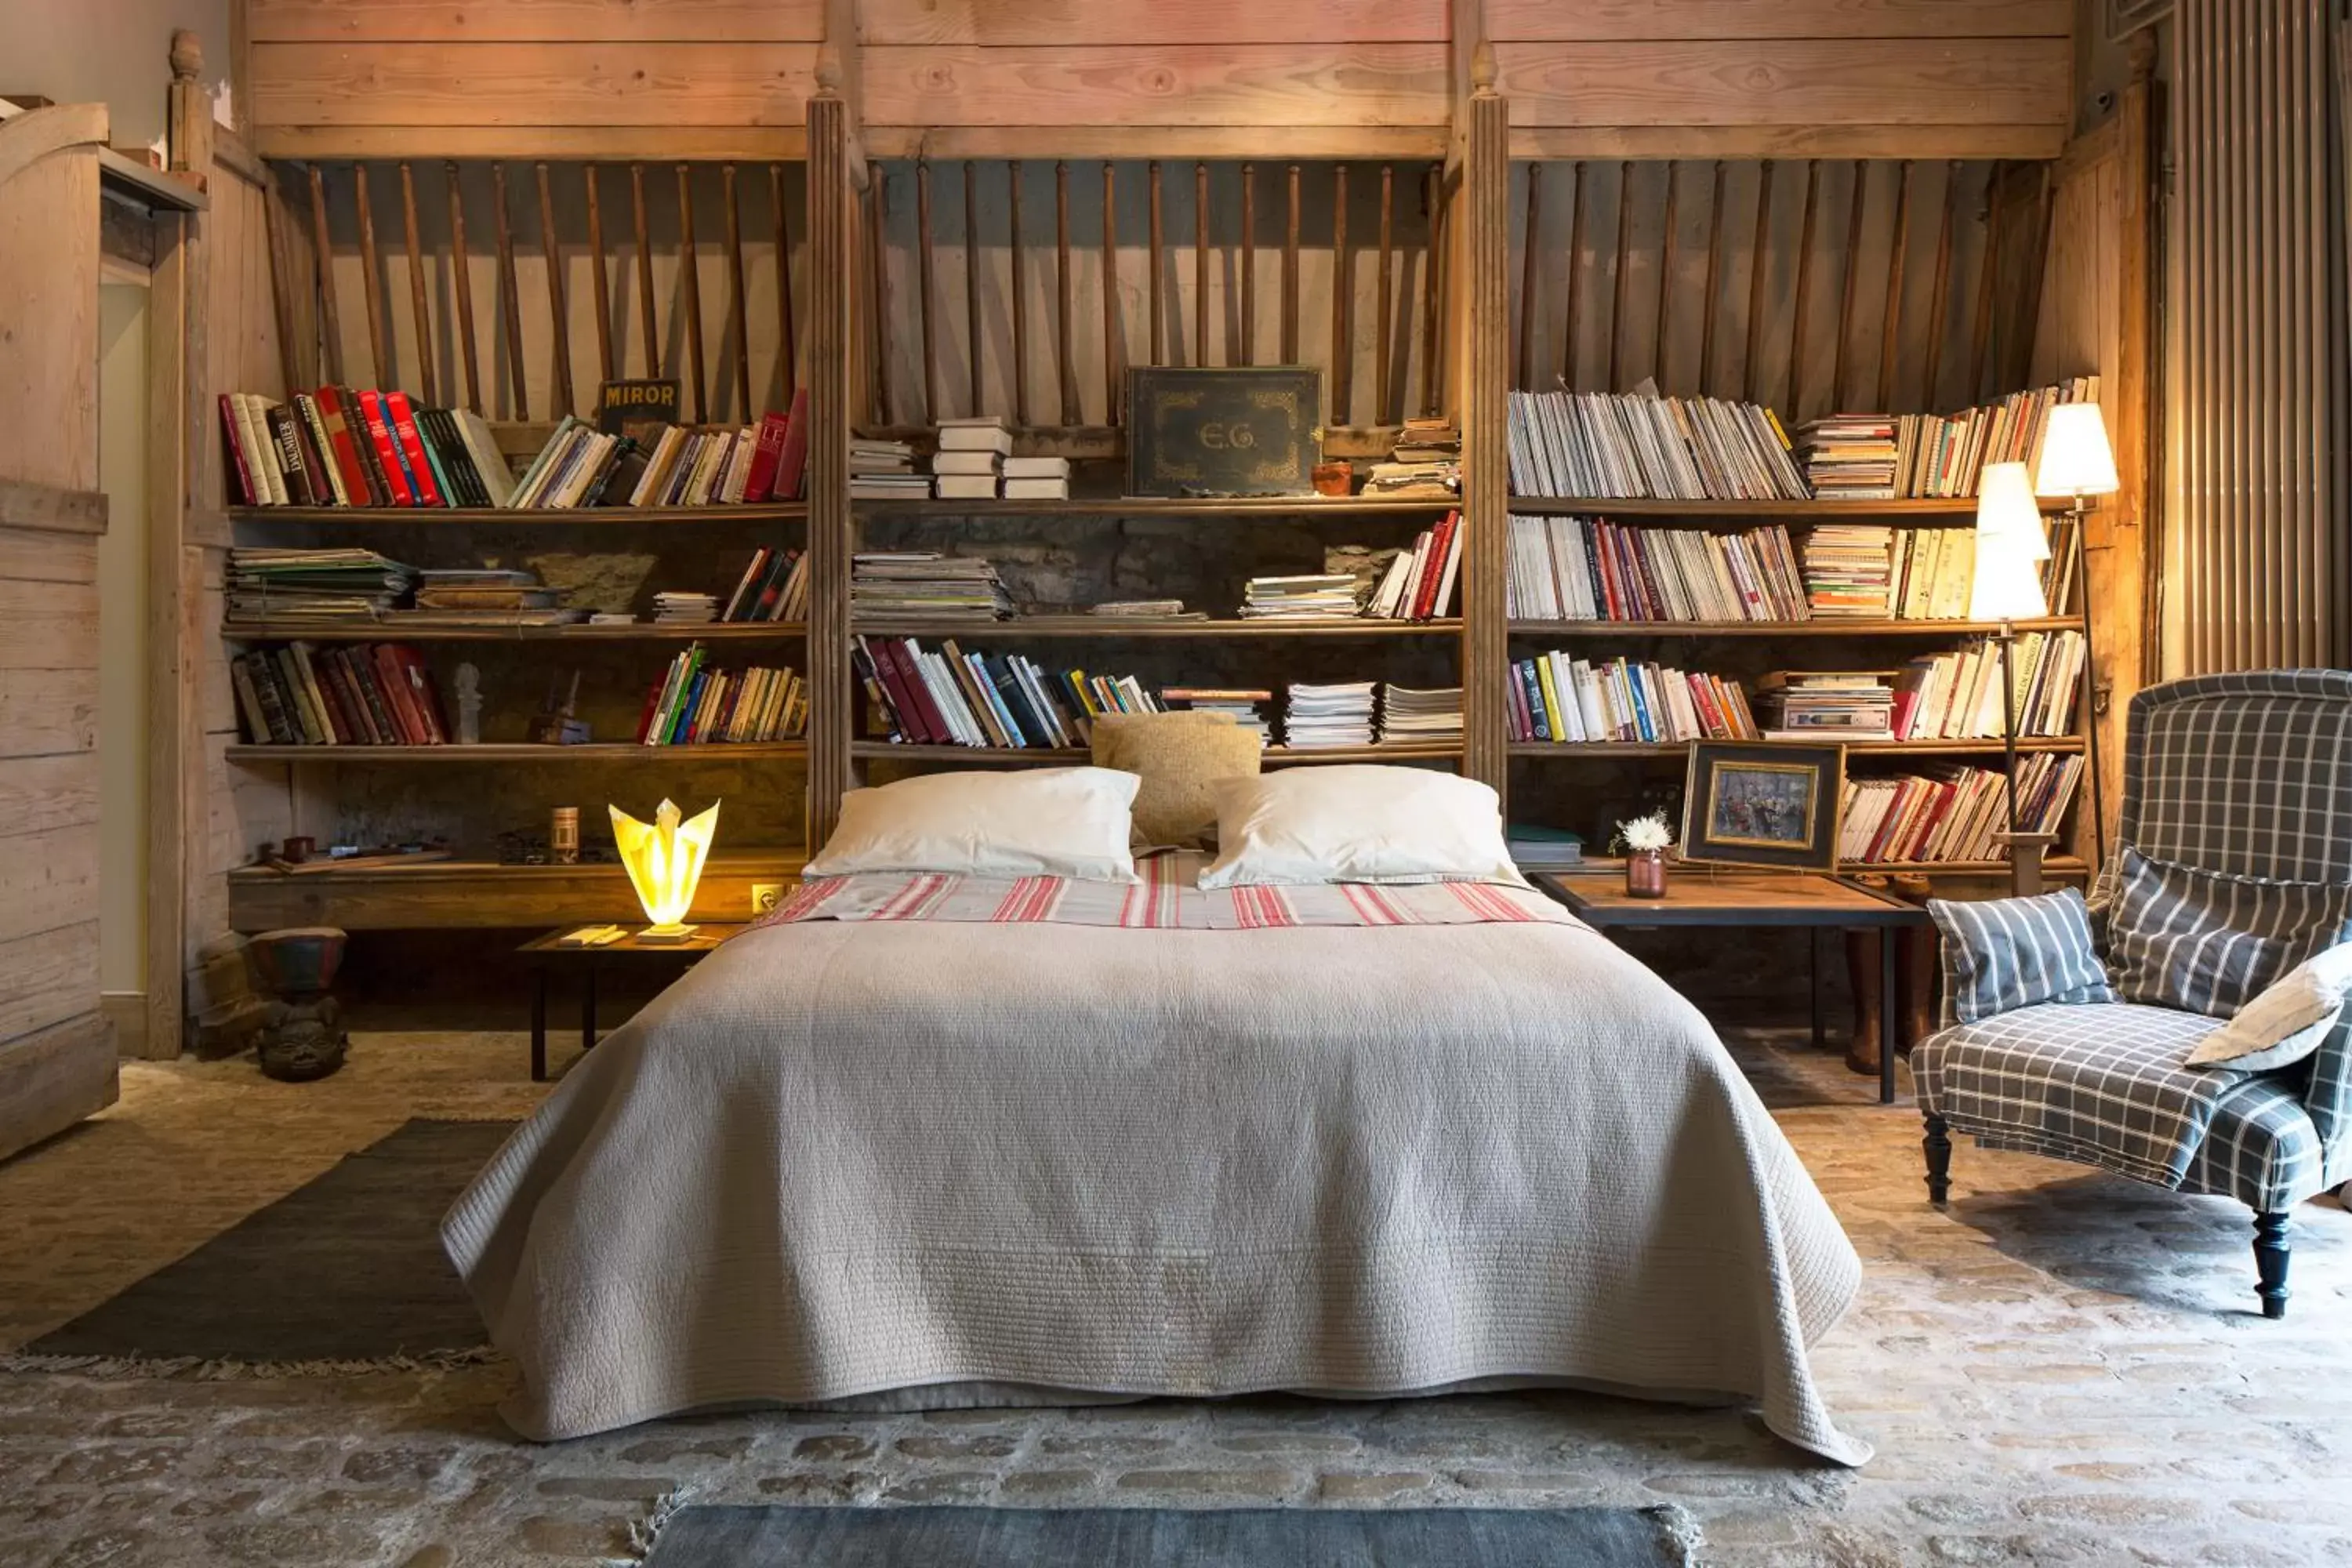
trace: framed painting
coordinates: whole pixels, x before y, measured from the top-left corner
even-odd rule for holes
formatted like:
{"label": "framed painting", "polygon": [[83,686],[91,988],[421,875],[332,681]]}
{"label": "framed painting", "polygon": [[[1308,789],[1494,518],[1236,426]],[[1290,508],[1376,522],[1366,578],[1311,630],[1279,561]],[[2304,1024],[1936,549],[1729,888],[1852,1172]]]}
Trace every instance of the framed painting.
{"label": "framed painting", "polygon": [[1685,792],[1681,858],[1693,862],[1824,872],[1835,870],[1843,781],[1843,747],[1772,742],[1702,742],[1692,746]]}

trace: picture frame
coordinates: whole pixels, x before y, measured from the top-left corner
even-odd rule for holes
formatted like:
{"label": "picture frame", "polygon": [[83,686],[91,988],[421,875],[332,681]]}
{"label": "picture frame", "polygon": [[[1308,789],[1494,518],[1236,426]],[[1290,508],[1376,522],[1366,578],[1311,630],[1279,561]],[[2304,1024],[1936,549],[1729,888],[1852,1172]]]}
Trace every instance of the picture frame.
{"label": "picture frame", "polygon": [[1688,763],[1681,849],[1683,859],[1696,863],[1831,873],[1836,869],[1843,791],[1844,746],[1788,742],[1699,742],[1692,745]]}
{"label": "picture frame", "polygon": [[1227,368],[1132,366],[1126,373],[1127,495],[1138,497],[1314,497],[1313,473],[1320,456],[1321,371],[1299,366]]}

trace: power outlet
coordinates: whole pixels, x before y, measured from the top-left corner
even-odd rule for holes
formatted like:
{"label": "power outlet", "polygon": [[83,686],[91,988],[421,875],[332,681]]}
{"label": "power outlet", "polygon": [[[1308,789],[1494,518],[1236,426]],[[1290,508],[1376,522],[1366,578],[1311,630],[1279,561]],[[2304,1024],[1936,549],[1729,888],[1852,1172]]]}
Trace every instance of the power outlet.
{"label": "power outlet", "polygon": [[783,885],[775,883],[754,883],[751,889],[751,912],[755,916],[771,912],[782,902],[784,890]]}

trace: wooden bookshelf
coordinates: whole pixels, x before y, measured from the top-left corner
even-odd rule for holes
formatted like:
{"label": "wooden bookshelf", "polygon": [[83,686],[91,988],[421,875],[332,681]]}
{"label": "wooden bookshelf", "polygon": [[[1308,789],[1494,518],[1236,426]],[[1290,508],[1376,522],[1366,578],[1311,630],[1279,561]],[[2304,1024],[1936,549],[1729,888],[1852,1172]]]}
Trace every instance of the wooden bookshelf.
{"label": "wooden bookshelf", "polygon": [[372,642],[532,642],[583,643],[683,642],[766,643],[799,640],[805,636],[805,625],[799,622],[748,623],[588,625],[408,625],[396,621],[322,624],[290,621],[224,622],[220,635],[235,641]]}
{"label": "wooden bookshelf", "polygon": [[1418,622],[1364,618],[1294,621],[1228,618],[1192,621],[1076,616],[1021,617],[1004,621],[931,620],[897,616],[853,618],[852,630],[860,635],[1011,641],[1027,637],[1053,639],[1367,639],[1460,636],[1465,624],[1457,617]]}
{"label": "wooden bookshelf", "polygon": [[1245,519],[1316,517],[1354,521],[1387,518],[1429,520],[1462,507],[1460,498],[1309,497],[1229,498],[1077,498],[1045,500],[1003,500],[856,499],[849,505],[857,518],[1040,519],[1151,518]]}
{"label": "wooden bookshelf", "polygon": [[[1798,522],[1819,521],[1869,521],[1894,519],[1918,521],[1945,520],[1956,524],[1973,522],[1979,504],[1975,497],[1864,500],[1827,499],[1737,500],[1527,497],[1513,495],[1507,508],[1513,515],[1604,516],[1610,519],[1660,518],[1692,523],[1749,521]],[[2045,511],[2063,511],[2063,505],[2045,502]]]}
{"label": "wooden bookshelf", "polygon": [[604,506],[564,509],[367,508],[287,506],[230,507],[231,521],[252,523],[280,522],[366,526],[400,525],[498,525],[570,526],[585,523],[672,524],[697,523],[751,523],[805,521],[809,510],[804,502],[678,507]]}
{"label": "wooden bookshelf", "polygon": [[[1605,761],[1613,759],[1685,755],[1695,742],[1513,742],[1507,748],[1510,756],[1559,760]],[[1846,742],[1848,755],[1942,756],[2000,756],[2005,753],[2001,740],[1964,740]],[[2019,752],[2070,754],[2085,749],[2081,736],[2020,738],[2016,743]],[[1835,744],[1833,737],[1816,742],[1787,743]]]}
{"label": "wooden bookshelf", "polygon": [[[1011,748],[917,744],[880,741],[856,741],[851,746],[852,756],[864,760],[990,766],[1055,765],[1085,764],[1091,761],[1091,751],[1082,748]],[[1261,755],[1265,767],[1343,763],[1361,763],[1458,760],[1464,752],[1459,742],[1292,749],[1285,746],[1268,746]]]}
{"label": "wooden bookshelf", "polygon": [[276,763],[369,766],[388,765],[457,766],[742,762],[805,758],[806,742],[796,741],[696,743],[662,745],[601,743],[568,745],[505,742],[419,746],[341,744],[329,745],[233,744],[224,749],[227,762],[252,764]]}
{"label": "wooden bookshelf", "polygon": [[[1714,622],[1581,620],[1512,620],[1507,626],[1510,636],[1582,639],[1624,637],[1652,638],[1737,637],[1914,637],[1932,638],[1990,635],[2000,631],[2003,623],[1944,619],[1848,619],[1826,617],[1815,620]],[[2020,620],[2008,624],[2018,632],[2084,629],[2080,616],[2054,616]]]}
{"label": "wooden bookshelf", "polygon": [[[327,923],[355,931],[464,928],[519,929],[572,921],[641,922],[645,917],[623,867],[616,863],[572,865],[512,865],[483,860],[435,860],[414,864],[284,872],[267,866],[244,867],[227,874],[231,927],[246,931]],[[754,886],[795,884],[807,857],[794,849],[721,848],[713,853],[700,879],[689,919],[698,921],[740,921],[752,918]]]}

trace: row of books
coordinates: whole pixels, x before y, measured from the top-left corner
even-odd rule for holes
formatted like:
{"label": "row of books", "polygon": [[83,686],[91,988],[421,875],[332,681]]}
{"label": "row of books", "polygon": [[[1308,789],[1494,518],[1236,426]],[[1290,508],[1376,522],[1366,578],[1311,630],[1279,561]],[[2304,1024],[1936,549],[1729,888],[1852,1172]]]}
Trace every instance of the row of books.
{"label": "row of books", "polygon": [[1440,416],[1408,417],[1400,428],[1388,460],[1372,465],[1360,492],[1367,498],[1434,497],[1459,494],[1462,443],[1460,428],[1453,420]]}
{"label": "row of books", "polygon": [[1510,520],[1507,612],[1515,619],[1580,621],[1799,622],[1809,618],[1807,592],[1787,531],[1777,523],[1739,533],[1630,527],[1598,518],[1513,516]]}
{"label": "row of books", "polygon": [[298,641],[277,647],[252,649],[230,661],[230,678],[247,741],[259,744],[334,746],[446,744],[448,737],[433,679],[415,647],[398,644],[359,644],[329,649]]}
{"label": "row of books", "polygon": [[853,499],[923,499],[930,494],[931,478],[914,471],[914,447],[903,440],[875,437],[853,438],[848,461],[850,494]]}
{"label": "row of books", "polygon": [[1718,676],[1623,658],[1597,663],[1556,651],[1513,662],[1509,724],[1511,741],[1570,743],[1677,742],[1711,739],[1743,740],[1759,738],[1756,723],[1738,682]]}
{"label": "row of books", "polygon": [[410,601],[421,576],[415,569],[363,548],[304,549],[236,547],[228,551],[225,582],[226,613],[231,619],[299,618],[333,621],[369,620]]}
{"label": "row of books", "polygon": [[1014,606],[993,565],[982,557],[925,552],[875,552],[853,555],[850,599],[853,616],[907,616],[935,619],[990,621],[1009,616]]}
{"label": "row of books", "polygon": [[797,548],[763,546],[757,549],[718,618],[726,623],[771,623],[805,620],[807,613],[807,556]]}
{"label": "row of books", "polygon": [[1948,416],[1905,416],[1895,418],[1893,497],[1964,498],[1977,495],[1984,467],[1998,462],[2021,462],[2038,472],[2042,441],[2051,409],[2061,404],[2097,402],[2100,378],[2094,375],[2073,378],[2046,387],[2013,394],[1997,402]]}
{"label": "row of books", "polygon": [[1462,516],[1457,510],[1417,536],[1412,547],[1394,552],[1368,595],[1359,577],[1344,572],[1252,577],[1246,581],[1239,613],[1242,619],[1287,621],[1356,617],[1421,622],[1442,618],[1452,613],[1463,545]]}
{"label": "row of books", "polygon": [[[1919,863],[1995,860],[2007,853],[1995,836],[2008,830],[2008,781],[2000,770],[1954,765],[1887,777],[1848,778],[1844,786],[1839,840],[1839,858],[1853,863]],[[2082,756],[2042,753],[2021,759],[2018,770],[2019,827],[2029,832],[2057,832],[2079,784],[2084,760]]]}
{"label": "row of books", "polygon": [[[1959,650],[1918,656],[1893,678],[1890,723],[1893,738],[1907,740],[1999,739],[2004,732],[1998,643],[1988,637]],[[2057,737],[2074,733],[2081,684],[2088,665],[2087,641],[2078,630],[2019,634],[2011,655],[2018,736]]]}
{"label": "row of books", "polygon": [[933,652],[913,638],[857,636],[852,663],[866,694],[870,712],[892,740],[907,743],[1010,749],[1080,747],[1089,743],[1092,720],[1103,712],[1161,712],[1160,701],[1136,678],[1093,675],[1073,668],[1055,673],[1019,654],[966,653],[950,638]]}
{"label": "row of books", "polygon": [[218,398],[235,500],[247,506],[364,507],[497,507],[506,505],[515,482],[485,420],[472,410],[420,408],[403,391],[324,386],[280,403],[257,394],[225,393]]}
{"label": "row of books", "polygon": [[1634,393],[1511,392],[1508,403],[1507,452],[1512,493],[1528,497],[1704,500],[1806,500],[1811,493],[1791,458],[1788,437],[1772,411],[1763,405],[1710,398],[1664,398],[1646,385]]}
{"label": "row of books", "polygon": [[708,667],[705,647],[698,642],[677,654],[648,691],[635,734],[636,743],[650,746],[774,742],[798,737],[806,726],[807,682],[792,668],[751,668],[734,674]]}

